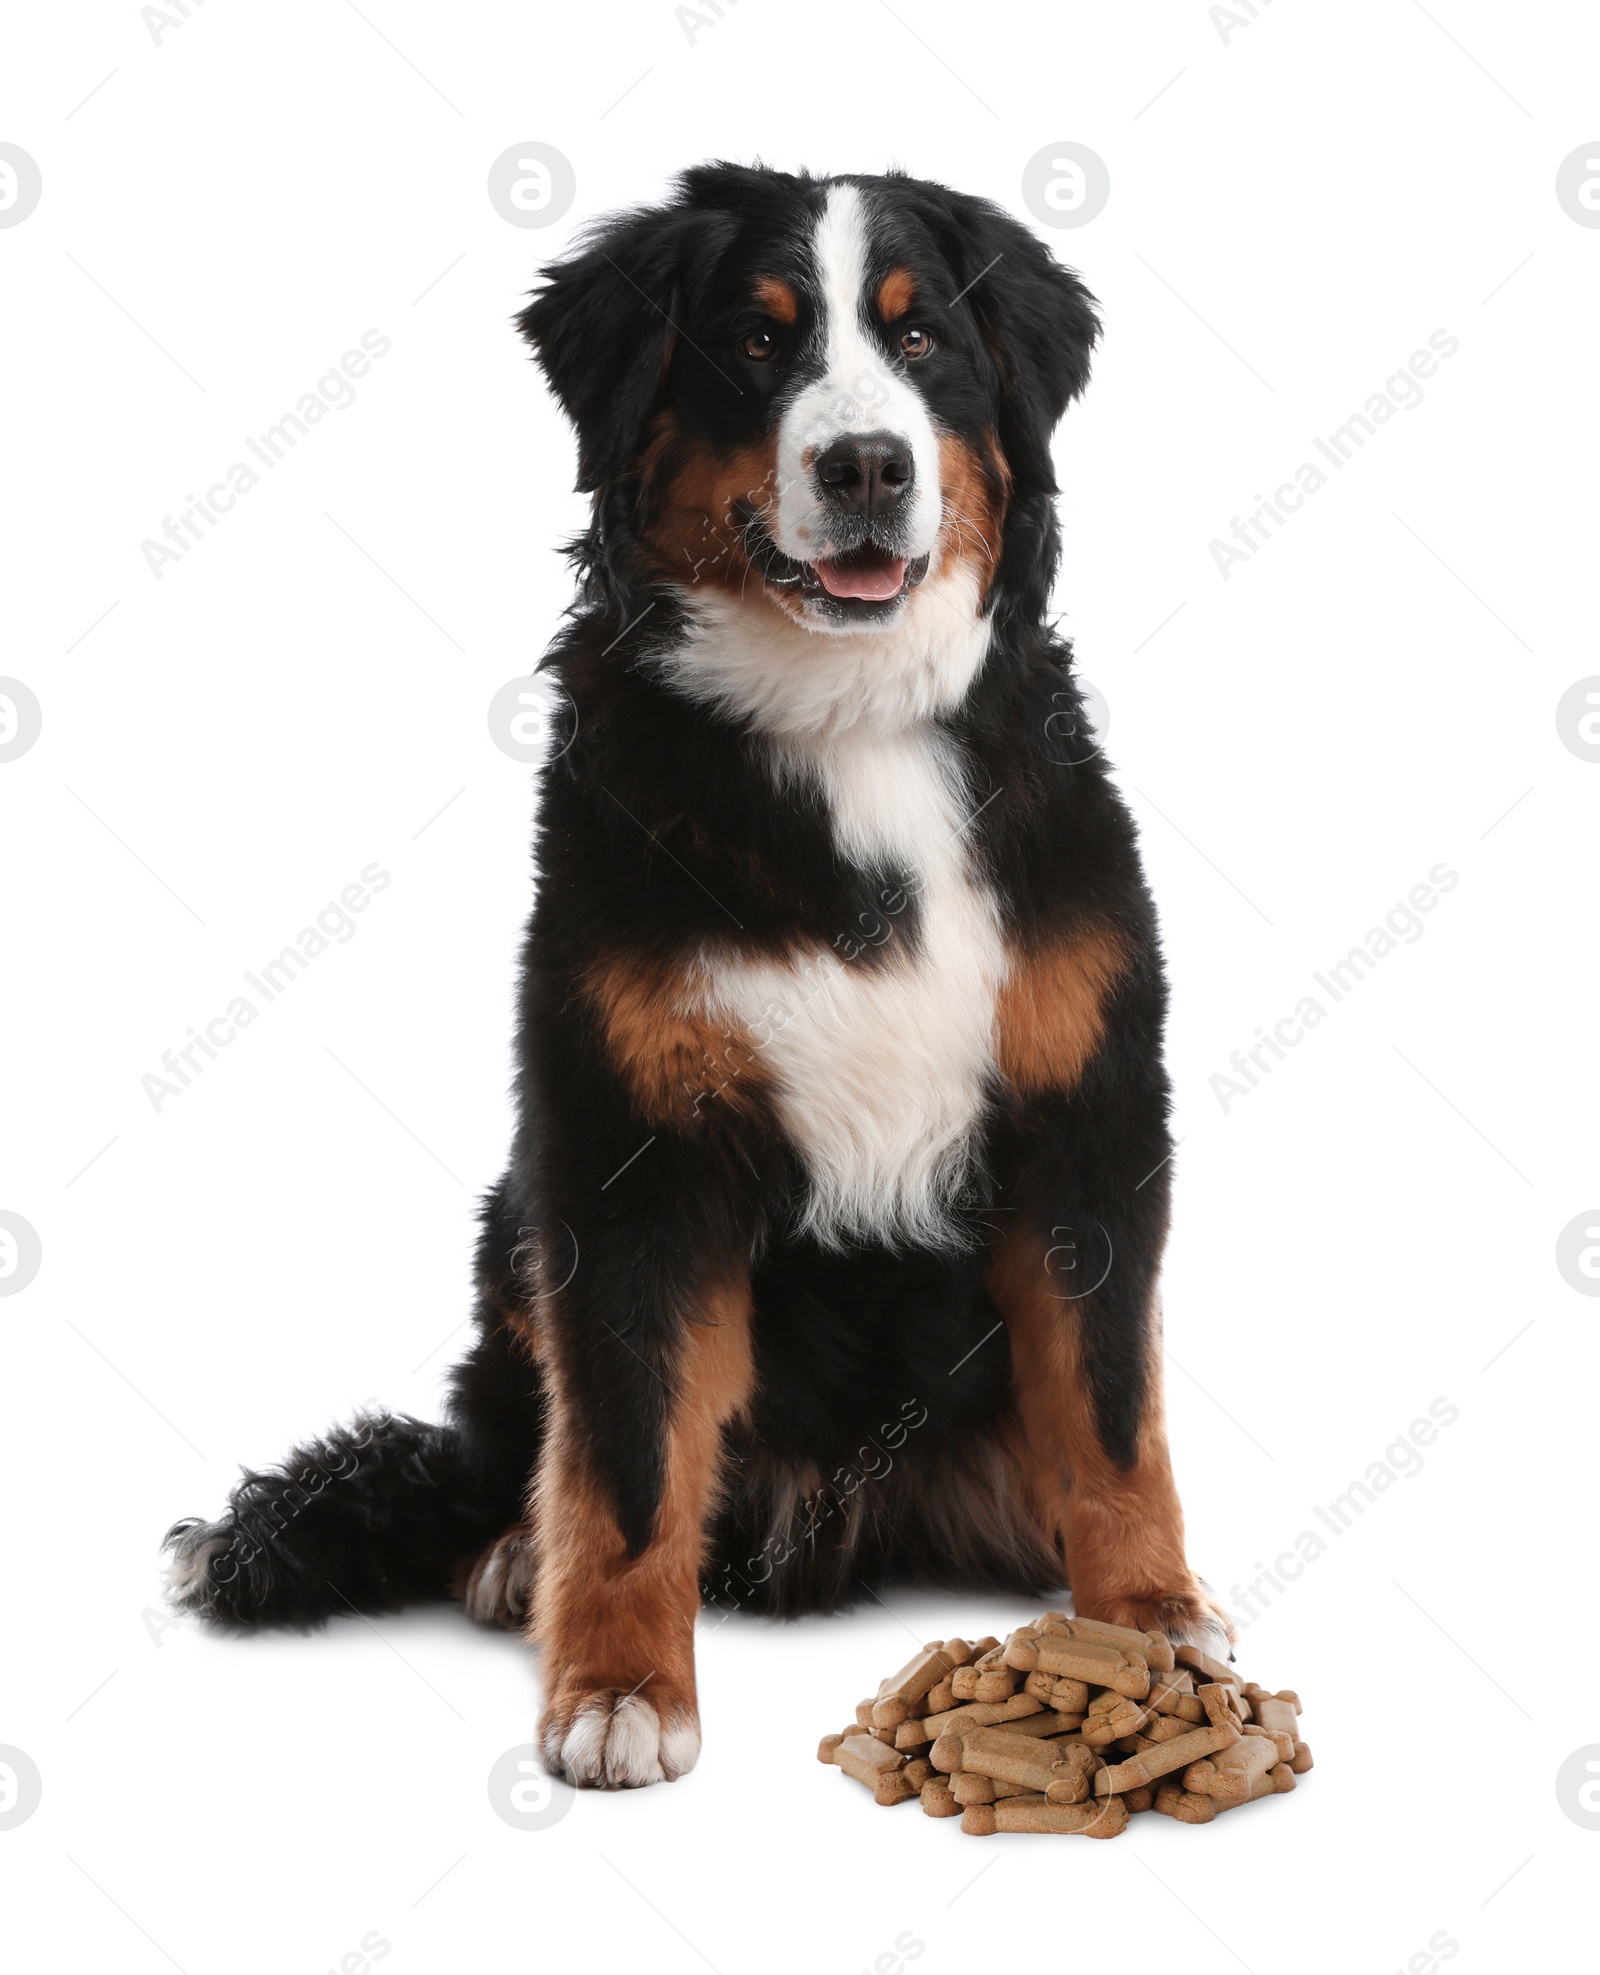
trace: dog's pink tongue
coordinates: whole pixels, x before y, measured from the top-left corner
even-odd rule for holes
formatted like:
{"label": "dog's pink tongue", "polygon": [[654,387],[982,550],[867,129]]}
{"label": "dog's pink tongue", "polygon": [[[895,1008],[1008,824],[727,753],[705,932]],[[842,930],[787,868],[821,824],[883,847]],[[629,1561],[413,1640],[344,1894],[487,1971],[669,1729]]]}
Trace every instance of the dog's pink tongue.
{"label": "dog's pink tongue", "polygon": [[821,560],[814,564],[818,578],[831,596],[883,602],[893,597],[900,591],[908,564],[905,558],[886,558],[868,562],[856,558]]}

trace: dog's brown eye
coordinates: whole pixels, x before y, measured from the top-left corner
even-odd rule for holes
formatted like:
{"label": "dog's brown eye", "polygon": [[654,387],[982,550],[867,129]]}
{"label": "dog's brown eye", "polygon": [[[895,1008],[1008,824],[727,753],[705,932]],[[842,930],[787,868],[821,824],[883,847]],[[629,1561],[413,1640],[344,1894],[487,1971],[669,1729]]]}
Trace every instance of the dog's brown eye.
{"label": "dog's brown eye", "polygon": [[900,348],[903,355],[909,359],[915,359],[927,355],[934,346],[933,339],[929,333],[919,328],[912,328],[905,331],[900,338]]}
{"label": "dog's brown eye", "polygon": [[743,338],[740,346],[744,357],[756,362],[767,362],[772,360],[777,352],[777,345],[775,340],[769,333],[757,331],[747,335]]}

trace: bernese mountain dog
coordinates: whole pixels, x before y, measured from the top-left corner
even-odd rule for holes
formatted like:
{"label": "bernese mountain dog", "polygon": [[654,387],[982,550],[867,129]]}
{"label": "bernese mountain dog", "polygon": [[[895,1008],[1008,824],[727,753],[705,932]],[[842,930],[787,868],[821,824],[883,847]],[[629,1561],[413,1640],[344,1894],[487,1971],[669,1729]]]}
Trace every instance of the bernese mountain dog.
{"label": "bernese mountain dog", "polygon": [[1086,729],[1069,646],[1045,620],[1060,549],[1050,437],[1090,374],[1095,301],[1029,230],[992,203],[903,175],[822,177],[716,163],[684,172],[666,204],[605,219],[546,278],[518,320],[573,427],[591,524],[573,546],[579,598],[541,666],[560,712],[537,813],[537,889],[520,979],[517,1130],[506,1173],[482,1206],[476,1341],[454,1375],[443,1424],[377,1412],[241,1479],[223,1519],[173,1529],[172,1596],[222,1624],[291,1624],[455,1594],[474,1617],[525,1629],[542,1651],[544,1758],[573,1784],[621,1787],[679,1777],[699,1753],[693,1635],[702,1603],[776,1615],[833,1609],[893,1581],[1042,1596],[1070,1586],[1077,1611],[1227,1653],[1228,1623],[1190,1568],[1164,1431],[1158,1276],[1170,1205],[1164,966],[1132,822]]}

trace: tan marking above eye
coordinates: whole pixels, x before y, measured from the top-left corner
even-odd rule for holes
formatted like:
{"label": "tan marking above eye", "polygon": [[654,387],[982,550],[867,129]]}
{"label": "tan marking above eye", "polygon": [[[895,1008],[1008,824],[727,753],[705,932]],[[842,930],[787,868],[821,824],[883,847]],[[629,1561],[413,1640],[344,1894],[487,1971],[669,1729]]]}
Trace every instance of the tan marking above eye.
{"label": "tan marking above eye", "polygon": [[796,321],[798,313],[798,301],[795,293],[788,283],[778,277],[767,275],[757,279],[754,289],[754,298],[757,304],[780,323],[791,325]]}
{"label": "tan marking above eye", "polygon": [[916,293],[915,279],[909,270],[902,267],[890,271],[880,284],[877,297],[879,311],[885,321],[892,321],[905,314],[911,305]]}

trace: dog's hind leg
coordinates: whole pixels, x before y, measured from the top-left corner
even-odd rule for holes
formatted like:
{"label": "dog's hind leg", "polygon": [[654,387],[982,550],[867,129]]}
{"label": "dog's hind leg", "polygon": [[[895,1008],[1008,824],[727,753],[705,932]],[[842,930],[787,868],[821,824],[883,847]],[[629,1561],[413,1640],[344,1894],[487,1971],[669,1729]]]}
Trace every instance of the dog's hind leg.
{"label": "dog's hind leg", "polygon": [[457,1574],[452,1588],[472,1620],[520,1631],[530,1618],[536,1558],[534,1531],[522,1522],[506,1530]]}

